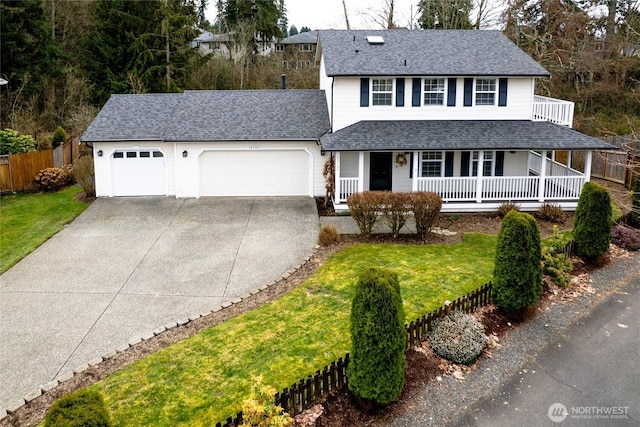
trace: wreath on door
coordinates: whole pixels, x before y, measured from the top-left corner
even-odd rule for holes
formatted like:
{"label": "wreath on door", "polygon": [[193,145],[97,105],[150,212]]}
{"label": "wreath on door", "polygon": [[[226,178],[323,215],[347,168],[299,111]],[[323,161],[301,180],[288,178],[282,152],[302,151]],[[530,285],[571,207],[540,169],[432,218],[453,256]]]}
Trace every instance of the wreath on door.
{"label": "wreath on door", "polygon": [[400,167],[402,167],[406,165],[407,163],[407,157],[405,153],[397,153],[395,157],[395,163]]}

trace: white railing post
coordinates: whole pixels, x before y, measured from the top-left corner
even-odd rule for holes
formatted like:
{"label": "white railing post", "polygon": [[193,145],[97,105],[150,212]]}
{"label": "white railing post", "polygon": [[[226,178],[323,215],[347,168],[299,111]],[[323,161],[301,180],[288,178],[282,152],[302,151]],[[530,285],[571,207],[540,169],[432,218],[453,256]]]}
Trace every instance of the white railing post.
{"label": "white railing post", "polygon": [[341,179],[340,181],[341,173],[341,167],[340,169],[341,161],[340,152],[336,150],[334,159],[335,175],[334,179],[335,181],[334,186],[335,191],[334,198],[337,204],[339,204],[342,202],[341,185]]}
{"label": "white railing post", "polygon": [[363,192],[364,190],[364,152],[360,150],[359,155],[358,176],[358,192]]}
{"label": "white railing post", "polygon": [[540,179],[539,184],[539,191],[538,198],[539,202],[544,202],[545,194],[545,190],[544,192],[546,181],[546,175],[547,155],[547,151],[545,150],[541,152],[541,161],[539,179]]}
{"label": "white railing post", "polygon": [[484,156],[484,151],[480,150],[479,152],[477,177],[476,186],[476,202],[481,204],[482,200],[483,173],[484,167],[483,168]]}
{"label": "white railing post", "polygon": [[584,172],[585,182],[589,182],[590,181],[592,162],[592,156],[593,152],[591,151],[587,151],[585,161],[585,168]]}

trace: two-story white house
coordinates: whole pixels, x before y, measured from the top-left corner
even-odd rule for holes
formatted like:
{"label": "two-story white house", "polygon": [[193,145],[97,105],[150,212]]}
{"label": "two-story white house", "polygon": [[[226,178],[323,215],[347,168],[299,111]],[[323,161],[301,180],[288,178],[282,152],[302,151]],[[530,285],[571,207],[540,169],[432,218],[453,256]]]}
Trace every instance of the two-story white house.
{"label": "two-story white house", "polygon": [[[189,91],[179,94],[113,94],[81,139],[93,147],[97,196],[105,197],[159,195],[182,197],[227,196],[325,196],[324,164],[331,159],[335,162],[335,209],[346,209],[348,195],[366,190],[431,191],[441,194],[444,212],[492,211],[505,201],[517,202],[524,210],[535,210],[543,203],[554,202],[569,210],[575,208],[583,184],[588,181],[592,150],[612,148],[606,143],[572,130],[573,103],[534,95],[535,80],[550,74],[497,31],[399,30],[320,30],[315,61],[319,64],[320,90]],[[572,153],[583,153],[579,166]]]}
{"label": "two-story white house", "polygon": [[[534,95],[535,78],[549,78],[549,73],[498,31],[414,30],[331,30],[320,32],[317,59],[320,63],[320,89],[325,91],[332,131],[321,138],[322,149],[335,155],[335,204],[337,209],[346,209],[346,200],[350,194],[367,190],[414,191],[433,191],[440,194],[444,202],[443,211],[492,211],[505,201],[518,202],[523,210],[535,210],[544,202],[558,203],[565,209],[575,209],[582,185],[589,180],[591,150],[607,147],[603,142],[572,130],[573,103]],[[584,152],[582,169],[572,167],[572,151]]]}

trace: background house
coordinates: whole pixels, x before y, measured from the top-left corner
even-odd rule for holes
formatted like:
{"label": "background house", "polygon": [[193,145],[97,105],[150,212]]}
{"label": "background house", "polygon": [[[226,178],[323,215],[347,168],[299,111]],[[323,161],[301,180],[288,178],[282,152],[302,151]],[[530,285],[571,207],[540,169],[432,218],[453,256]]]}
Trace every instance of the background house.
{"label": "background house", "polygon": [[318,35],[318,31],[311,31],[309,32],[303,32],[284,38],[275,45],[275,53],[281,57],[283,68],[299,68],[317,65],[315,62]]}

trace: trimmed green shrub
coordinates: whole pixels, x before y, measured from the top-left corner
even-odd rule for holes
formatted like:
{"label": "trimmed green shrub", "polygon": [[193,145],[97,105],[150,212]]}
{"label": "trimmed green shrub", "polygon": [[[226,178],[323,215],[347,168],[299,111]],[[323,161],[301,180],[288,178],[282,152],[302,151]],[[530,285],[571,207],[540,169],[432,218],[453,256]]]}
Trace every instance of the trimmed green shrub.
{"label": "trimmed green shrub", "polygon": [[544,241],[542,248],[542,255],[543,273],[551,277],[556,285],[563,287],[567,286],[571,278],[571,272],[573,269],[573,264],[570,259],[567,259],[564,254],[564,249],[571,239],[569,233],[560,233],[557,226],[554,225],[552,236]]}
{"label": "trimmed green shrub", "polygon": [[632,195],[632,212],[630,216],[630,224],[635,227],[640,227],[640,172],[636,178],[634,187]]}
{"label": "trimmed green shrub", "polygon": [[564,223],[565,215],[562,207],[558,204],[549,203],[545,203],[540,207],[536,213],[536,217],[542,220],[547,221],[553,223],[560,224]]}
{"label": "trimmed green shrub", "polygon": [[498,215],[503,218],[512,210],[520,211],[520,207],[518,204],[510,202],[503,202],[498,208]]}
{"label": "trimmed green shrub", "polygon": [[365,235],[369,235],[380,216],[380,210],[386,199],[385,192],[373,191],[365,191],[367,192],[355,193],[348,197],[347,202],[351,215],[358,225],[361,234]]}
{"label": "trimmed green shrub", "polygon": [[439,194],[431,192],[414,192],[409,194],[409,199],[412,212],[414,216],[416,227],[416,233],[420,239],[425,239],[428,233],[438,217],[442,206],[442,200]]}
{"label": "trimmed green shrub", "polygon": [[55,130],[52,137],[51,138],[51,144],[53,148],[55,148],[62,144],[66,141],[67,135],[65,131],[62,127],[58,126]]}
{"label": "trimmed green shrub", "polygon": [[34,183],[39,190],[49,192],[53,192],[73,183],[72,167],[69,165],[61,168],[47,168],[40,171],[36,176],[34,180]]}
{"label": "trimmed green shrub", "polygon": [[29,135],[19,135],[17,131],[7,128],[0,131],[0,155],[13,154],[32,152],[36,150],[36,141]]}
{"label": "trimmed green shrub", "polygon": [[44,427],[107,427],[111,425],[110,418],[102,397],[98,392],[87,389],[84,389],[75,393],[63,396],[54,403],[47,413],[44,420]]}
{"label": "trimmed green shrub", "polygon": [[339,237],[339,232],[334,224],[324,224],[320,229],[318,239],[318,243],[322,245],[329,245],[337,241]]}
{"label": "trimmed green shrub", "polygon": [[377,404],[386,404],[397,400],[402,392],[404,380],[405,357],[404,352],[407,338],[404,315],[397,274],[377,268],[370,268],[361,274],[357,282],[351,313],[351,333],[352,341],[351,358],[347,370],[348,388],[357,398]]}
{"label": "trimmed green shrub", "polygon": [[252,381],[250,397],[244,400],[242,405],[243,419],[241,426],[252,427],[252,426],[267,427],[283,427],[292,425],[294,420],[290,417],[288,413],[284,412],[282,407],[275,405],[274,400],[276,391],[273,387],[263,384],[263,379],[262,375],[256,376],[252,376]]}
{"label": "trimmed green shrub", "polygon": [[573,234],[576,245],[576,254],[580,257],[590,261],[595,260],[608,251],[610,242],[612,227],[612,211],[610,195],[606,189],[592,182],[587,182],[584,186],[580,196],[575,214],[575,218]]}
{"label": "trimmed green shrub", "polygon": [[94,162],[92,156],[83,156],[78,158],[73,165],[73,174],[75,179],[82,188],[87,196],[91,197],[95,196],[95,183]]}
{"label": "trimmed green shrub", "polygon": [[487,341],[483,325],[471,315],[463,313],[459,311],[454,311],[449,315],[434,322],[432,328],[428,334],[432,350],[438,355],[454,363],[469,365],[473,363],[482,353],[486,345]]}
{"label": "trimmed green shrub", "polygon": [[505,217],[502,222],[497,244],[492,293],[493,302],[501,309],[508,312],[516,312],[533,305],[538,301],[542,292],[541,246],[539,230],[534,218],[529,214],[512,210]]}
{"label": "trimmed green shrub", "polygon": [[410,197],[409,193],[393,192],[387,194],[383,210],[383,217],[386,224],[391,229],[391,233],[394,238],[398,237],[400,230],[405,226],[410,213]]}

